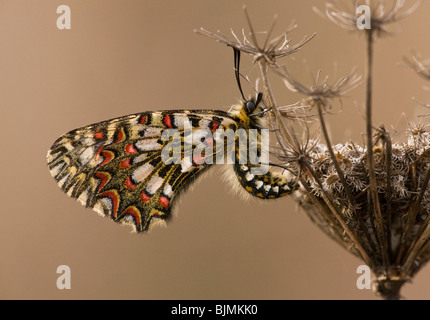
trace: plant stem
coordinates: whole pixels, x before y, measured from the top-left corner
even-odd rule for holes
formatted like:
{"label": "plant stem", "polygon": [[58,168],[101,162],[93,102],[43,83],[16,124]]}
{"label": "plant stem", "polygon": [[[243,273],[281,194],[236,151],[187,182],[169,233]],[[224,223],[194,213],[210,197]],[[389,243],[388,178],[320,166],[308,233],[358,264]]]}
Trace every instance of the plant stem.
{"label": "plant stem", "polygon": [[[301,175],[300,180],[303,187],[306,191],[311,200],[312,203],[318,208],[320,213],[321,213],[321,217],[316,217],[320,219],[323,218],[324,222],[331,227],[331,233],[328,235],[333,239],[340,245],[344,248],[349,251],[350,250],[343,239],[342,230],[337,227],[332,227],[337,225],[334,216],[335,216],[329,208],[324,201],[320,200],[313,194],[308,185],[305,178]],[[314,217],[310,214],[309,210],[305,210],[308,215],[312,221],[317,224],[317,225],[321,223],[316,221]],[[334,233],[337,236],[333,236]]]}
{"label": "plant stem", "polygon": [[339,207],[334,202],[332,198],[325,190],[322,182],[318,175],[313,168],[309,161],[307,157],[303,157],[300,161],[301,165],[304,165],[318,184],[323,194],[323,197],[327,205],[347,235],[354,245],[364,262],[372,269],[373,265],[372,261],[365,250],[362,245],[358,240],[356,236],[346,223],[342,218],[342,214],[339,209]]}
{"label": "plant stem", "polygon": [[373,135],[372,130],[372,88],[373,66],[373,33],[372,29],[366,30],[367,40],[367,60],[366,71],[367,75],[366,86],[366,135],[367,157],[368,162],[369,182],[370,191],[373,209],[379,244],[381,248],[382,257],[382,261],[386,271],[388,271],[389,265],[389,260],[387,248],[387,239],[380,208],[374,164],[373,153],[373,144],[372,139]]}
{"label": "plant stem", "polygon": [[318,113],[323,134],[326,141],[327,148],[337,172],[339,178],[350,201],[351,205],[355,205],[356,203],[355,198],[354,198],[350,189],[347,183],[344,175],[342,170],[341,169],[333,150],[332,146],[328,132],[323,115],[322,104],[318,99],[317,103]]}
{"label": "plant stem", "polygon": [[387,224],[387,234],[388,254],[391,260],[392,258],[392,243],[391,239],[392,217],[392,186],[391,182],[392,162],[392,145],[391,138],[388,132],[387,133],[384,128],[383,135],[383,141],[385,146],[386,162],[387,188],[386,188],[387,210],[386,208]]}
{"label": "plant stem", "polygon": [[375,282],[377,282],[376,291],[381,295],[384,300],[400,300],[400,290],[403,285],[406,281],[401,279],[397,280],[387,278],[385,279],[379,279]]}
{"label": "plant stem", "polygon": [[[259,59],[258,61],[260,69],[260,72],[262,76],[263,86],[265,90],[265,97],[268,101],[269,106],[271,109],[275,117],[276,127],[280,129],[281,134],[290,144],[294,144],[293,139],[289,133],[282,120],[282,115],[281,115],[276,103],[268,77],[267,72],[267,63],[265,59]],[[282,139],[277,138],[281,146],[285,153],[287,153],[287,149]]]}
{"label": "plant stem", "polygon": [[[416,239],[410,246],[405,256],[404,261],[405,261],[404,265],[406,270],[410,268],[416,257],[416,254],[425,243],[430,235],[430,215],[428,215],[422,226]],[[410,211],[408,213],[407,229],[406,230],[402,237],[402,243],[406,243],[408,238],[414,224],[415,219],[420,208],[426,190],[430,181],[430,166],[428,169],[419,194],[416,201],[413,204]],[[402,252],[399,253],[402,254]]]}

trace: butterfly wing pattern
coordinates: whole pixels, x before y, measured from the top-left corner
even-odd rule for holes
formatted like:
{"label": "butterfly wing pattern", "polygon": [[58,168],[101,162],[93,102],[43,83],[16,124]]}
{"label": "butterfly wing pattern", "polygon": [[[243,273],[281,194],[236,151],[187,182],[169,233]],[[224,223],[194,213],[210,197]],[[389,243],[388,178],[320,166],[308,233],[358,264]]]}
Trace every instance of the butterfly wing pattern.
{"label": "butterfly wing pattern", "polygon": [[[193,131],[212,133],[220,129],[225,130],[242,128],[249,129],[255,126],[244,105],[240,105],[230,112],[207,110],[188,110],[148,112],[130,115],[94,124],[73,130],[65,134],[54,143],[48,152],[47,159],[50,171],[60,187],[67,195],[77,199],[80,203],[117,222],[129,224],[138,232],[144,232],[157,223],[164,222],[170,218],[173,205],[179,194],[185,190],[197,177],[212,165],[201,159],[215,156],[217,152],[213,139],[206,139],[204,134],[197,135],[188,146],[193,150],[202,142],[213,145],[213,153],[189,159],[183,155],[179,162],[166,163],[162,158],[162,151],[171,140],[162,139],[163,130],[174,129],[179,133],[182,154],[187,145],[184,141],[187,137],[186,124],[190,124]],[[234,170],[241,186],[252,195],[264,199],[275,198],[289,194],[297,188],[295,182],[269,172],[263,175],[256,175],[251,173],[252,164],[235,164]],[[230,145],[222,148],[227,149],[235,146]],[[235,157],[239,156],[236,150]]]}

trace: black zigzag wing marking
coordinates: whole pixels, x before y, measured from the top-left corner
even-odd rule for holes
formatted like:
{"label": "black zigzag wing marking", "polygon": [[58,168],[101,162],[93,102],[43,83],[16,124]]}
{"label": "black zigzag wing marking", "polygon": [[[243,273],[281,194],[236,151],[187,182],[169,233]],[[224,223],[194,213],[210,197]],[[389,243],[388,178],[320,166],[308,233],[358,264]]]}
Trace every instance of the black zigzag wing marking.
{"label": "black zigzag wing marking", "polygon": [[174,110],[171,111],[148,112],[130,115],[97,123],[70,131],[55,141],[47,155],[48,164],[51,174],[57,181],[62,190],[86,206],[118,222],[131,224],[138,233],[147,230],[156,222],[168,220],[176,196],[180,193],[209,166],[196,164],[193,160],[187,164],[183,157],[181,164],[164,164],[161,160],[161,151],[168,142],[161,139],[161,134],[164,129],[177,129],[184,141],[184,126],[188,120],[192,129],[203,129],[213,133],[216,129],[224,129],[236,126],[236,120],[230,115],[222,111],[199,110],[193,111]]}

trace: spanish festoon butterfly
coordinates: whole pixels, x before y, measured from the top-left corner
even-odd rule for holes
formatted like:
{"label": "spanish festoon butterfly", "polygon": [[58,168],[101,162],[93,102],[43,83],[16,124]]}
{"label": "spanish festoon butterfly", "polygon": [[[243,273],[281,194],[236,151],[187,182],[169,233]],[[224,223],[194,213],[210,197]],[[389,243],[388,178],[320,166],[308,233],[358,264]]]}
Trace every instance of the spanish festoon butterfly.
{"label": "spanish festoon butterfly", "polygon": [[[227,112],[216,110],[174,110],[138,113],[100,122],[70,131],[59,138],[48,151],[47,160],[51,174],[65,193],[104,216],[110,217],[113,221],[131,224],[137,232],[144,232],[157,222],[164,222],[171,217],[172,208],[179,195],[203,172],[212,166],[206,159],[217,157],[222,151],[225,155],[232,149],[236,161],[231,166],[241,186],[249,193],[259,198],[266,199],[277,198],[289,194],[297,188],[296,181],[270,171],[259,175],[251,172],[257,165],[249,160],[245,163],[240,163],[239,137],[229,143],[221,143],[222,148],[217,148],[219,140],[225,138],[214,134],[217,132],[242,130],[247,133],[252,129],[259,130],[264,126],[263,117],[265,113],[258,109],[262,96],[261,92],[256,99],[246,100],[234,106]],[[182,152],[179,161],[167,163],[163,159],[163,149],[176,143]],[[239,76],[239,66],[240,52],[235,49],[235,72],[240,91],[243,97]],[[176,130],[176,139],[163,140],[163,133],[167,130]],[[212,153],[195,153],[196,149],[201,144],[212,148]],[[187,125],[191,128],[192,139],[189,139]],[[187,147],[192,157],[185,156]],[[261,142],[260,135],[256,141]]]}

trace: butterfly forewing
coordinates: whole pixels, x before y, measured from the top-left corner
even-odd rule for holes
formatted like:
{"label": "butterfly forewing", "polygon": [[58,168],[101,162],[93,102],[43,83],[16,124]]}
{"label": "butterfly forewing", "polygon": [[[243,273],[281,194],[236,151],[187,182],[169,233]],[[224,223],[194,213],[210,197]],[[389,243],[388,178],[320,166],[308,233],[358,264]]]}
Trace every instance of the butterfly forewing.
{"label": "butterfly forewing", "polygon": [[[228,113],[221,111],[184,111],[180,110],[140,113],[110,120],[73,130],[59,138],[52,146],[48,153],[48,163],[51,174],[57,181],[62,190],[86,206],[118,222],[131,224],[137,232],[145,231],[155,222],[169,220],[175,198],[182,191],[210,165],[206,163],[182,156],[179,163],[167,163],[163,161],[161,152],[171,140],[162,139],[162,134],[165,129],[175,129],[180,136],[182,155],[186,145],[187,125],[191,126],[193,130],[200,129],[211,133],[219,129],[236,128],[236,122]],[[190,148],[195,148],[196,141],[192,141]],[[214,154],[206,154],[205,157],[213,156],[217,151],[214,147]]]}

